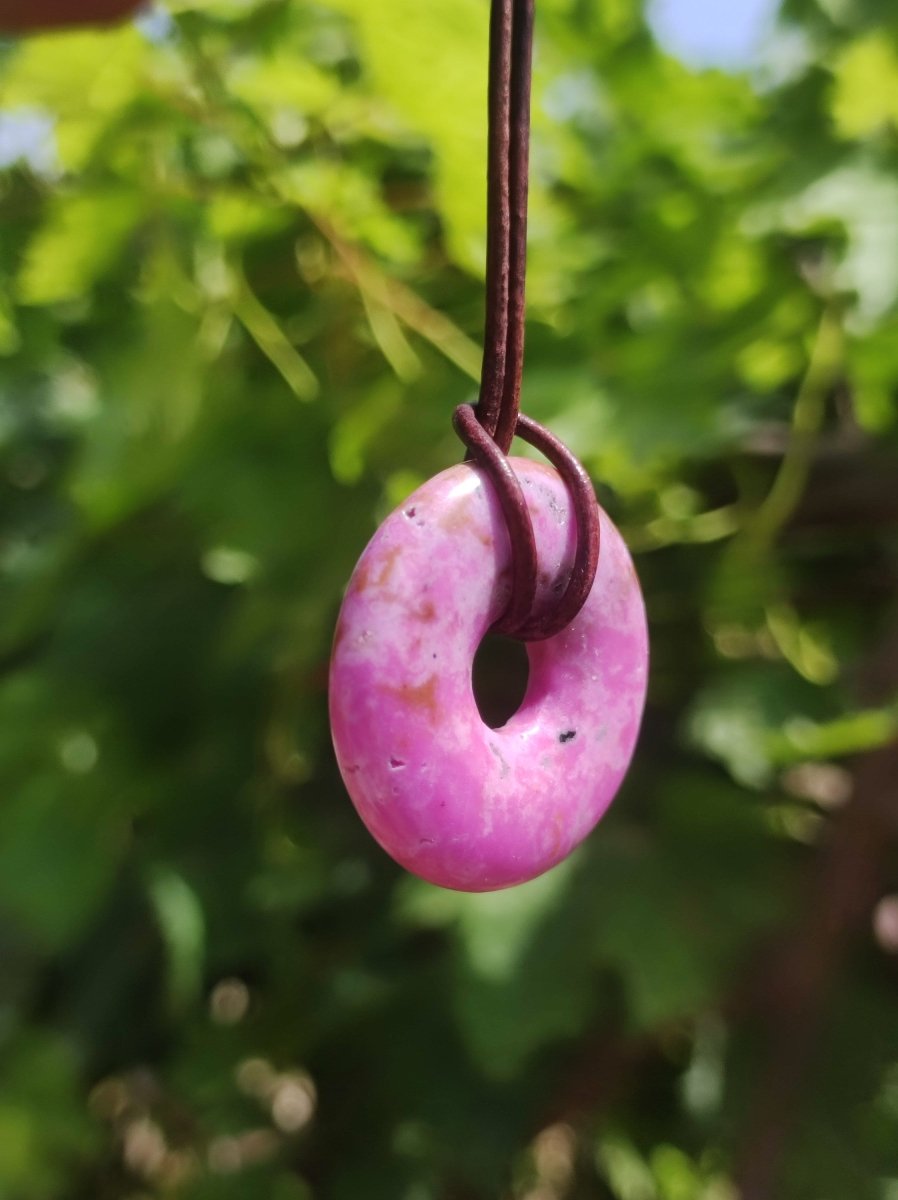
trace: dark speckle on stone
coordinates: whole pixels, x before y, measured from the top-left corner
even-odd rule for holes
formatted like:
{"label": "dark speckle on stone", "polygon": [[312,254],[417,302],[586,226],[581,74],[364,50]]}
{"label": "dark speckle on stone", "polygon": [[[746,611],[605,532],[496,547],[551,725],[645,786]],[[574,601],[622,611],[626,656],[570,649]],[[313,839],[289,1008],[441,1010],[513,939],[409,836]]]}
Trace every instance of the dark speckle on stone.
{"label": "dark speckle on stone", "polygon": [[568,742],[575,738],[576,734],[576,730],[569,730],[562,732],[559,736],[559,742],[563,744]]}
{"label": "dark speckle on stone", "polygon": [[405,761],[396,757],[391,756],[389,761],[391,769],[398,769],[406,766]]}

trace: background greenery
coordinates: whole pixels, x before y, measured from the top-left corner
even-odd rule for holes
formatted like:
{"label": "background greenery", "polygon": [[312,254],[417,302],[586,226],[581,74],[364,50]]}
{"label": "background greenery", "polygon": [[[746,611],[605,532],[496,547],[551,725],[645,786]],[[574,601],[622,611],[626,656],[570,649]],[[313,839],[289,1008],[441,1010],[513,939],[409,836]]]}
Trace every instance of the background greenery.
{"label": "background greenery", "polygon": [[0,89],[0,448],[0,1196],[5,1200],[308,1200],[586,1200],[894,1200],[898,1193],[898,699],[898,16],[886,0],[786,0],[780,33],[752,75],[691,70],[659,51],[634,0],[540,0],[535,90],[530,295],[525,407],[581,453],[636,554],[653,630],[652,692],[636,763],[612,813],[569,863],[528,887],[475,898],[440,891],[401,874],[367,837],[336,775],[325,719],[327,649],[342,586],[377,521],[419,481],[460,459],[449,413],[475,392],[482,308],[486,0],[178,0],[128,26],[4,43]]}

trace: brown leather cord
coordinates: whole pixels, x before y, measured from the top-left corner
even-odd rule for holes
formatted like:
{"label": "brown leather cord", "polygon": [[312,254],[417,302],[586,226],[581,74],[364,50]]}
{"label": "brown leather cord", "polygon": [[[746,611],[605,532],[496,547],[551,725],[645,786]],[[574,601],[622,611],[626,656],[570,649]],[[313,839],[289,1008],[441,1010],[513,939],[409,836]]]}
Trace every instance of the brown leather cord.
{"label": "brown leather cord", "polygon": [[[560,632],[579,613],[592,587],[598,563],[600,536],[598,507],[588,474],[570,450],[545,428],[519,413],[524,346],[527,219],[534,0],[492,0],[490,27],[488,189],[486,312],[481,387],[476,409],[462,404],[453,415],[453,423],[471,458],[482,467],[496,491],[508,528],[511,546],[512,590],[508,607],[493,629],[523,640],[543,640]],[[523,492],[506,456],[516,434],[542,452],[560,473],[570,492],[578,536],[574,564],[567,584],[550,610],[533,614],[538,562],[532,523]]]}
{"label": "brown leather cord", "polygon": [[510,220],[508,262],[508,307],[504,381],[501,406],[496,427],[495,439],[500,449],[507,454],[514,436],[520,403],[525,331],[525,291],[526,275],[531,91],[534,0],[516,0],[512,36],[512,55],[508,181]]}
{"label": "brown leather cord", "polygon": [[537,554],[533,527],[521,485],[509,461],[479,422],[471,405],[462,404],[453,412],[453,425],[473,461],[485,471],[495,489],[508,529],[511,553],[511,593],[508,605],[493,627],[495,631],[512,636],[528,622],[534,602],[537,578]]}
{"label": "brown leather cord", "polygon": [[[547,612],[534,614],[526,624],[517,630],[515,636],[528,641],[544,640],[560,632],[577,616],[590,594],[597,570],[600,551],[600,526],[598,506],[590,477],[580,462],[564,444],[546,428],[523,414],[518,415],[515,434],[541,452],[557,470],[567,487],[577,528],[577,545],[570,577],[556,604]],[[557,581],[553,588],[560,588]]]}
{"label": "brown leather cord", "polygon": [[494,437],[503,401],[509,309],[510,202],[509,169],[510,164],[512,28],[513,0],[492,0],[490,27],[490,51],[488,109],[487,234],[484,348],[479,399],[477,407],[478,420],[490,437]]}
{"label": "brown leather cord", "polygon": [[541,452],[556,469],[565,483],[570,496],[578,534],[573,566],[566,584],[556,583],[551,590],[561,593],[555,603],[543,611],[533,612],[538,568],[538,559],[532,523],[522,487],[507,458],[480,425],[472,405],[459,405],[453,415],[453,425],[474,461],[482,467],[496,491],[508,528],[511,552],[511,596],[506,611],[494,622],[493,631],[527,641],[545,640],[561,632],[578,614],[590,593],[597,569],[600,550],[600,528],[597,503],[588,473],[562,442],[543,426],[523,414],[518,415],[514,433]]}

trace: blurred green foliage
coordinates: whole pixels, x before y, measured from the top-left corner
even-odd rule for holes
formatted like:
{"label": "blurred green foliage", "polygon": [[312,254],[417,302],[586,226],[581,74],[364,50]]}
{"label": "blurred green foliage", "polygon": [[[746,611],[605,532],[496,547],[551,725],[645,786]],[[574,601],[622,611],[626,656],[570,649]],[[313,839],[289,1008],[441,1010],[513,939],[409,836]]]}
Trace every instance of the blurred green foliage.
{"label": "blurred green foliage", "polygon": [[[765,1022],[750,1007],[759,948],[791,921],[854,783],[856,763],[897,736],[898,672],[875,698],[863,695],[859,668],[882,657],[898,588],[898,17],[884,0],[788,0],[770,54],[746,75],[688,69],[655,46],[636,0],[540,0],[535,89],[526,409],[580,453],[636,553],[653,629],[653,687],[637,761],[612,813],[569,863],[527,887],[485,897],[446,893],[402,875],[366,836],[335,773],[324,715],[329,638],[343,583],[376,522],[422,479],[460,459],[448,415],[475,391],[483,294],[486,0],[174,0],[134,26],[45,36],[3,45],[0,120],[45,130],[0,172],[0,1196],[5,1200],[245,1200],[460,1200],[501,1196],[524,1200],[728,1200],[763,1072]],[[831,976],[781,1166],[786,1200],[892,1200],[898,1193],[898,983],[887,901],[876,942],[867,910],[842,968]]]}

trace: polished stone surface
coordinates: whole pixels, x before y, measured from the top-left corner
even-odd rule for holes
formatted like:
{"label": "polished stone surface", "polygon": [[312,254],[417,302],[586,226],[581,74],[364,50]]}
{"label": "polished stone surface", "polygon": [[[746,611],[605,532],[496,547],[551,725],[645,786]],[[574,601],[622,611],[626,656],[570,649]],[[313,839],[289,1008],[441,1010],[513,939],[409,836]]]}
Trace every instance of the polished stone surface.
{"label": "polished stone surface", "polygon": [[[528,645],[529,683],[521,707],[501,729],[490,729],[480,718],[472,690],[472,662],[481,640],[503,607],[508,595],[508,539],[495,495],[476,467],[464,463],[429,480],[384,522],[365,550],[348,585],[335,635],[330,678],[330,714],[337,758],[347,789],[372,836],[404,867],[435,884],[468,891],[494,890],[532,879],[560,861],[594,828],[616,793],[633,754],[644,704],[648,652],[644,605],[630,556],[616,529],[602,512],[600,562],[593,589],[580,615],[554,639]],[[551,602],[553,586],[563,586],[576,538],[564,485],[552,467],[518,458],[511,460],[522,482],[534,525],[541,569],[536,604]]]}

